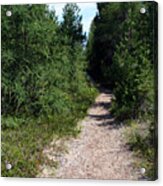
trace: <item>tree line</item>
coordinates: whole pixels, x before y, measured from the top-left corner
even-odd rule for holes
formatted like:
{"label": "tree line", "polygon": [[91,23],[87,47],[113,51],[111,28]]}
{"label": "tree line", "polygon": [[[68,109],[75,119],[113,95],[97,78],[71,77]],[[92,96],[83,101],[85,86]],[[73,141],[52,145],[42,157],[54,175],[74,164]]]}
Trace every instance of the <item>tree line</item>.
{"label": "tree line", "polygon": [[[13,6],[3,6],[2,11],[2,75],[2,116],[5,116],[1,127],[15,127],[6,119],[11,116],[18,120],[22,118],[33,117],[41,118],[46,120],[51,118],[51,116],[64,113],[64,115],[74,112],[73,104],[82,101],[89,102],[89,92],[90,90],[87,84],[87,80],[88,78],[85,72],[85,69],[87,65],[84,55],[84,51],[82,47],[85,40],[85,35],[83,34],[81,21],[82,17],[79,13],[79,9],[76,4],[67,4],[63,11],[63,20],[60,24],[55,14],[55,11],[50,11],[46,5],[35,5]],[[12,16],[7,18],[6,14],[7,9],[12,12]]]}

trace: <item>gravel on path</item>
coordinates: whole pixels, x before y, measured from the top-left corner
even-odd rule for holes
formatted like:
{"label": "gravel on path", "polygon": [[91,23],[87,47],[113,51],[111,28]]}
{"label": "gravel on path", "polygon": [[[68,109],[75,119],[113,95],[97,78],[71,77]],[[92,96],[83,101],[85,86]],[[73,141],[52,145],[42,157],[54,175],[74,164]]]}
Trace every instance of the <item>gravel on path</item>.
{"label": "gravel on path", "polygon": [[[53,167],[45,165],[42,166],[42,170],[38,176],[39,177],[69,178],[70,179],[74,178],[79,179],[103,179],[138,180],[140,176],[138,171],[134,169],[133,164],[137,161],[133,154],[127,147],[126,142],[124,136],[125,126],[117,126],[114,119],[111,115],[108,108],[110,107],[112,98],[112,93],[109,91],[104,91],[99,94],[92,106],[88,111],[87,116],[78,124],[82,127],[80,135],[76,138],[72,138],[68,140],[56,140],[52,141],[51,145],[44,149],[44,155],[49,159],[58,162],[59,165],[57,169]],[[58,146],[59,150],[56,150],[56,146]],[[52,147],[55,146],[55,149]]]}

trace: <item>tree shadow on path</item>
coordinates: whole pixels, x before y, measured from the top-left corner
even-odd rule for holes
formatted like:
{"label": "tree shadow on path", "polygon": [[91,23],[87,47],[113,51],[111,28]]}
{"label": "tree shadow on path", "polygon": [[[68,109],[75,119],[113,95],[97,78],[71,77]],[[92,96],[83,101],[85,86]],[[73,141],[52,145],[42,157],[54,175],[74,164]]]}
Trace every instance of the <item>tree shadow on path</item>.
{"label": "tree shadow on path", "polygon": [[92,106],[92,111],[88,113],[88,117],[98,126],[103,127],[107,127],[109,130],[115,128],[119,128],[120,126],[120,125],[116,123],[115,119],[112,115],[109,110],[111,109],[111,104],[113,95],[111,90],[103,89],[101,87],[100,91],[101,95]]}

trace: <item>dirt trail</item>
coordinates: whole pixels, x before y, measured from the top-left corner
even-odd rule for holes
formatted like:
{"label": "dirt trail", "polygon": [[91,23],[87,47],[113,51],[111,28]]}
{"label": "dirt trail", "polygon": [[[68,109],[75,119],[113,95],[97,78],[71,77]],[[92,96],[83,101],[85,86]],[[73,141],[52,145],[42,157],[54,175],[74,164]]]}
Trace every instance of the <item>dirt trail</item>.
{"label": "dirt trail", "polygon": [[[81,133],[77,138],[73,138],[68,140],[63,140],[53,141],[50,146],[44,149],[44,154],[51,160],[59,162],[59,166],[57,170],[49,166],[42,166],[42,172],[37,176],[42,177],[69,178],[77,178],[100,179],[130,179],[137,180],[140,176],[138,172],[133,168],[133,164],[136,160],[133,155],[131,151],[128,150],[125,144],[125,140],[123,135],[125,128],[124,126],[119,126],[115,125],[114,120],[110,113],[108,109],[111,103],[112,95],[109,91],[103,91],[96,99],[94,104],[88,111],[88,115],[79,123],[82,127]],[[62,151],[62,147],[64,150],[66,146],[67,152]],[[58,146],[59,150],[56,150],[56,146]],[[55,145],[55,150],[53,148]]]}

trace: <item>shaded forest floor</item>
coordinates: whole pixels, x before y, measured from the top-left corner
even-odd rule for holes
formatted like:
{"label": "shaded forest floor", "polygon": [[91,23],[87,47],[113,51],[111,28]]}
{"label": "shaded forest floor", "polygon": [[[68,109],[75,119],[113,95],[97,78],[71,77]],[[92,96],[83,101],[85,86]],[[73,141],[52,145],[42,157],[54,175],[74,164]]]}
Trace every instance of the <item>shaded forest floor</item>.
{"label": "shaded forest floor", "polygon": [[133,153],[128,149],[124,135],[126,128],[126,126],[116,125],[115,120],[111,115],[108,108],[111,106],[112,94],[109,90],[102,90],[98,97],[96,98],[95,102],[89,110],[88,109],[87,116],[81,121],[80,121],[78,126],[81,128],[81,133],[75,138],[69,138],[55,139],[44,149],[43,153],[46,158],[55,163],[57,166],[50,165],[50,162],[40,166],[40,173],[36,176],[41,177],[70,178],[77,178],[100,179],[129,179],[138,180],[140,177],[139,171],[134,168],[134,164],[135,164],[137,160]]}

